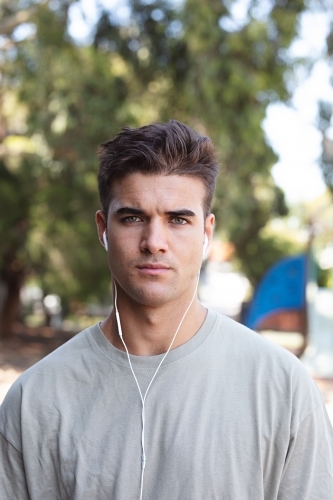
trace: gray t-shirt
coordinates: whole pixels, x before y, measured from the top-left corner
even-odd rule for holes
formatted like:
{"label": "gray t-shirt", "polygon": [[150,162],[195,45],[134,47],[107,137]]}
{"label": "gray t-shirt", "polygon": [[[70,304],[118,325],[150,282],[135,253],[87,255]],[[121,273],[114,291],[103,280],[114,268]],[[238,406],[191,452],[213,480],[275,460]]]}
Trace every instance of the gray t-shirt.
{"label": "gray t-shirt", "polygon": [[[145,441],[147,458],[143,492],[143,500],[333,500],[333,433],[321,395],[305,369],[294,356],[233,321],[210,311],[202,327],[192,339],[169,353],[154,381],[147,396]],[[0,410],[0,500],[139,500],[141,467],[141,403],[139,394],[125,354],[113,346],[104,336],[97,324],[87,329],[25,372],[12,386]],[[131,356],[133,367],[144,392],[162,355],[146,357]]]}

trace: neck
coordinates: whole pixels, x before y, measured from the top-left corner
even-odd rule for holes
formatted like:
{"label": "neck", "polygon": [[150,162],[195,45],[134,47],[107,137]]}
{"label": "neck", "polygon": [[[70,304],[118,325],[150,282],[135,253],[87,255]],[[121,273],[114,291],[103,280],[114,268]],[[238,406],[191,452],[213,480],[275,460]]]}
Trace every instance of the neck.
{"label": "neck", "polygon": [[[126,298],[118,295],[118,299],[117,303],[123,336],[124,341],[130,353],[136,355],[143,356],[147,356],[165,353],[168,349],[177,330],[180,324],[179,330],[171,348],[175,348],[184,343],[194,336],[204,322],[206,315],[206,309],[201,305],[196,296],[196,291],[192,290],[190,294],[174,303],[168,303],[158,307],[154,307],[144,306],[125,299]],[[101,325],[102,331],[111,343],[117,348],[124,351],[124,347],[119,335],[115,312],[115,307],[112,312]],[[182,322],[181,321],[188,306],[189,308]],[[194,297],[192,304],[190,305],[193,295]]]}

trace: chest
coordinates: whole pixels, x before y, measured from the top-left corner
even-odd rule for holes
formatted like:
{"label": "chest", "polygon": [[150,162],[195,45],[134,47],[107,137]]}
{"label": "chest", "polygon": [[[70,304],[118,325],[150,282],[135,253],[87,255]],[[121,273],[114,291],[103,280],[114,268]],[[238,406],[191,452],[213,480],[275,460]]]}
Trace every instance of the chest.
{"label": "chest", "polygon": [[[148,394],[145,406],[145,445],[147,458],[144,482],[144,499],[221,499],[225,500],[274,498],[274,485],[282,471],[288,444],[288,428],[284,425],[275,408],[267,406],[256,391],[250,391],[246,384],[230,390],[223,381],[213,383],[207,378],[196,382],[186,377],[174,379],[165,384],[161,376]],[[74,500],[103,499],[138,499],[141,473],[141,402],[136,388],[129,379],[127,390],[110,385],[102,390],[94,388],[62,402],[62,412],[55,407],[39,418],[40,432],[37,440],[30,439],[27,432],[25,449],[38,448],[33,456],[39,456],[38,461],[27,460],[28,467],[47,470],[48,481],[52,476],[60,498],[70,498]],[[265,496],[265,481],[273,489],[269,496]],[[269,460],[274,450],[274,461]]]}

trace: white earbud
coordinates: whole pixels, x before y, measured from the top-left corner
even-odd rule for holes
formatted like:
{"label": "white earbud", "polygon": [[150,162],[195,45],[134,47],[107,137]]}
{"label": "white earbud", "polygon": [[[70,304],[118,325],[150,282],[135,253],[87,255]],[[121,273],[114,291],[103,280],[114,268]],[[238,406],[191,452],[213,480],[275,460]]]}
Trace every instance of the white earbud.
{"label": "white earbud", "polygon": [[106,231],[104,231],[103,234],[103,240],[106,252],[107,250],[108,252],[108,243],[106,235]]}
{"label": "white earbud", "polygon": [[209,243],[209,241],[206,233],[205,236],[203,247],[203,257],[205,257],[208,247]]}

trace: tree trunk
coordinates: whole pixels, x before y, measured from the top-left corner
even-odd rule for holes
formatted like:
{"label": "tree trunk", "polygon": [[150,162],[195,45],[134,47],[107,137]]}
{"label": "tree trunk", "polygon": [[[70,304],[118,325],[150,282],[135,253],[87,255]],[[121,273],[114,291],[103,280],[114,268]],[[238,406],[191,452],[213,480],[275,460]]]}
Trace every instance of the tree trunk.
{"label": "tree trunk", "polygon": [[16,268],[12,266],[7,272],[4,280],[5,292],[1,311],[0,312],[0,338],[9,338],[13,335],[14,329],[14,324],[18,316],[20,304],[20,293],[24,280],[24,271],[22,267]]}

